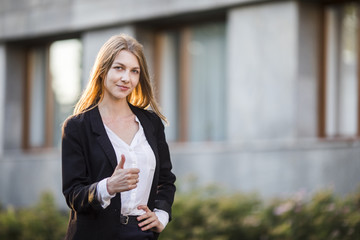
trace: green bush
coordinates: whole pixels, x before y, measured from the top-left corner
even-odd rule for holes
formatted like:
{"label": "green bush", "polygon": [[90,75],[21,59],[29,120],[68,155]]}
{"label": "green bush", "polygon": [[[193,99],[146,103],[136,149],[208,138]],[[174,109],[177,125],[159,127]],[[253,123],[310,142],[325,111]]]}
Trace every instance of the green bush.
{"label": "green bush", "polygon": [[317,193],[310,199],[301,192],[293,197],[286,199],[276,199],[266,203],[257,196],[248,194],[227,194],[213,188],[207,189],[195,189],[191,192],[186,194],[177,194],[173,209],[173,220],[160,236],[160,240],[181,240],[185,239],[192,240],[233,240],[237,239],[246,240],[360,240],[360,191],[345,198],[336,197],[331,191],[324,190]]}
{"label": "green bush", "polygon": [[[247,240],[360,240],[360,190],[353,194],[342,198],[335,195],[330,191],[321,191],[315,194],[311,198],[303,193],[296,194],[293,198],[279,199],[274,199],[269,202],[264,201],[254,194],[243,194],[239,193],[229,194],[211,186],[206,188],[196,188],[190,191],[177,193],[173,209],[173,219],[160,236],[160,240],[233,240],[238,239]],[[61,212],[56,208],[52,194],[44,193],[36,206],[24,209],[4,208],[0,206],[0,240],[52,240],[63,239],[67,228],[68,213]]]}
{"label": "green bush", "polygon": [[6,209],[0,208],[0,240],[59,240],[64,238],[68,219],[67,214],[59,211],[56,207],[53,196],[49,193],[43,193],[40,200],[36,206],[29,208],[24,208],[15,210],[14,208],[10,207]]}

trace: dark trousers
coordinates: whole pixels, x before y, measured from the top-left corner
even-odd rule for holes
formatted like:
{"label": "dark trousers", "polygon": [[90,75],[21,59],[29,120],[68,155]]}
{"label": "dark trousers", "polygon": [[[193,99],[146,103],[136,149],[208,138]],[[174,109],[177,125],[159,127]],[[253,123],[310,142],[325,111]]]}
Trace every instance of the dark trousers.
{"label": "dark trousers", "polygon": [[154,233],[151,231],[150,230],[146,231],[142,231],[140,227],[139,227],[135,224],[131,224],[125,225],[121,224],[121,225],[118,232],[118,240],[154,240]]}

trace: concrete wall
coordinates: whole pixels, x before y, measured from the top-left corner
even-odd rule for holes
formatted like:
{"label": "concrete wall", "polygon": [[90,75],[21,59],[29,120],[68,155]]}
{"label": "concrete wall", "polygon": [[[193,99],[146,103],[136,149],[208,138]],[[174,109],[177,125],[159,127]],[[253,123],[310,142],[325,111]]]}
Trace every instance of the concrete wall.
{"label": "concrete wall", "polygon": [[229,78],[228,91],[229,115],[228,134],[230,141],[234,142],[264,139],[278,139],[317,138],[318,104],[318,83],[320,64],[320,43],[319,39],[321,31],[320,26],[320,7],[313,3],[307,3],[292,1],[268,3],[230,9],[228,19],[229,27],[228,32]]}
{"label": "concrete wall", "polygon": [[199,11],[203,11],[226,7],[234,5],[255,2],[260,0],[203,0],[199,1],[165,0],[135,0],[131,1],[107,0],[98,1],[80,0],[76,1],[66,0],[54,0],[36,1],[20,0],[16,1],[10,0],[0,0],[0,39],[8,39],[34,37],[51,34],[66,33],[75,31],[79,31],[137,21],[171,16]]}
{"label": "concrete wall", "polygon": [[244,142],[262,139],[293,139],[295,135],[295,126],[296,110],[295,105],[296,97],[297,65],[298,27],[297,3],[292,1],[286,1],[235,8],[229,11],[228,22],[228,82],[227,86],[228,106],[228,137],[231,142]]}
{"label": "concrete wall", "polygon": [[186,190],[194,186],[194,181],[188,179],[197,179],[197,183],[202,186],[212,184],[219,186],[224,190],[229,191],[254,192],[265,198],[292,196],[297,192],[302,191],[311,194],[318,190],[330,188],[337,194],[344,195],[357,190],[360,185],[360,160],[360,142],[322,143],[315,141],[299,141],[295,143],[239,144],[230,145],[202,144],[184,147],[178,146],[172,146],[172,152],[174,171],[178,178],[178,185]]}
{"label": "concrete wall", "polygon": [[36,203],[39,199],[40,194],[48,191],[52,192],[56,200],[57,205],[63,209],[66,209],[66,203],[62,193],[61,167],[60,152],[57,148],[54,150],[46,150],[42,152],[25,153],[17,151],[7,151],[4,157],[0,161],[0,189],[2,193],[0,196],[0,201],[2,204],[16,206],[30,206]]}

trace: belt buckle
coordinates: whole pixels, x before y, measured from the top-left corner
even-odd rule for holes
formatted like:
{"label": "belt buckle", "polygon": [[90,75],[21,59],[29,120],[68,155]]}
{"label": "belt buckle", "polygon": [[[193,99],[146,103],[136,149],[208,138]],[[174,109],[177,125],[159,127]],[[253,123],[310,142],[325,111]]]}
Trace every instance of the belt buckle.
{"label": "belt buckle", "polygon": [[127,225],[129,221],[129,216],[127,215],[121,215],[120,219],[122,224]]}

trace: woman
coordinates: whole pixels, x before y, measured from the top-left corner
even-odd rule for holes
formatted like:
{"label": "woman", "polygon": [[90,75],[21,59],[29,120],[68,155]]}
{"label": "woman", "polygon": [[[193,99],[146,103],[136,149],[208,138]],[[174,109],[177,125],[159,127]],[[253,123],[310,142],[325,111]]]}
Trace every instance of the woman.
{"label": "woman", "polygon": [[[74,114],[66,120],[63,127],[62,146],[62,159],[63,193],[71,210],[69,223],[66,239],[156,239],[171,218],[171,207],[173,202],[175,190],[175,176],[171,171],[172,167],[168,147],[165,139],[163,121],[167,119],[160,113],[154,98],[146,62],[141,45],[132,37],[125,35],[118,35],[110,38],[101,48],[95,62],[89,83],[75,107]],[[150,105],[153,111],[144,110]]]}

